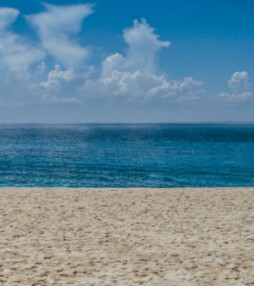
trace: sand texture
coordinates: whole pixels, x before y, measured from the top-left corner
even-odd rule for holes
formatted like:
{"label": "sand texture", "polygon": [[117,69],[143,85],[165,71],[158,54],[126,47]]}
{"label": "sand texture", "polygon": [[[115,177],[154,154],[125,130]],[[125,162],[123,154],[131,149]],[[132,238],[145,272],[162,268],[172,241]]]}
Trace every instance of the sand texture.
{"label": "sand texture", "polygon": [[106,285],[110,286],[119,285],[127,286],[144,285],[174,286],[209,285],[254,285],[254,189],[85,189],[12,189],[2,188],[0,194],[0,285],[73,285],[77,286]]}

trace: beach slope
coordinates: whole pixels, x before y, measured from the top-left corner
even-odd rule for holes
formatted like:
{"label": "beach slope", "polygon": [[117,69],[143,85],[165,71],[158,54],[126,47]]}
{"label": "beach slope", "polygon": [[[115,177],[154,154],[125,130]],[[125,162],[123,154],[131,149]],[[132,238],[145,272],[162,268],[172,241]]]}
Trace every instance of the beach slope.
{"label": "beach slope", "polygon": [[77,286],[106,285],[132,286],[137,285],[181,286],[212,285],[254,285],[254,189],[249,188],[185,189],[75,189],[1,188],[0,193],[0,285],[73,285]]}

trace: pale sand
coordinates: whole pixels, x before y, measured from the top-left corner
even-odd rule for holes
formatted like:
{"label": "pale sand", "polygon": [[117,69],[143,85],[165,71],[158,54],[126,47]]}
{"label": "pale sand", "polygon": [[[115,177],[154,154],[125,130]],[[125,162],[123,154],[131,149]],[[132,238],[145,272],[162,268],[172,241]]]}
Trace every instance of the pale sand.
{"label": "pale sand", "polygon": [[254,285],[254,189],[114,189],[0,189],[0,285],[20,285],[124,285],[128,286],[139,285],[179,286],[204,285]]}

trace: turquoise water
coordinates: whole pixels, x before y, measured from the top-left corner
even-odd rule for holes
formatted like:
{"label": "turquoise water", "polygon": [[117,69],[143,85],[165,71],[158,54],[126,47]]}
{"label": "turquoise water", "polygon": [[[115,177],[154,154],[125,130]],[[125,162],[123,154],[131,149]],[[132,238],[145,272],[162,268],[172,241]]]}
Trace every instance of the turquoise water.
{"label": "turquoise water", "polygon": [[218,125],[194,124],[149,124],[144,125],[0,125],[0,186],[77,187],[186,187],[247,186],[254,186],[254,125],[232,125],[222,124]]}

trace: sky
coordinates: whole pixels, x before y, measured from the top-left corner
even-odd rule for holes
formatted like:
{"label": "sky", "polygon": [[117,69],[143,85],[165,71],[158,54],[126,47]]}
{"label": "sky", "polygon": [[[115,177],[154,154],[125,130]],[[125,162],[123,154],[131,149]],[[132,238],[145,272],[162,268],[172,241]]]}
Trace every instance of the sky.
{"label": "sky", "polygon": [[253,14],[254,0],[191,0],[135,0],[121,1],[113,0],[81,1],[53,0],[47,3],[35,0],[0,0],[0,123],[124,123],[191,122],[254,122],[254,19]]}

